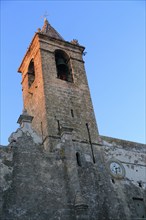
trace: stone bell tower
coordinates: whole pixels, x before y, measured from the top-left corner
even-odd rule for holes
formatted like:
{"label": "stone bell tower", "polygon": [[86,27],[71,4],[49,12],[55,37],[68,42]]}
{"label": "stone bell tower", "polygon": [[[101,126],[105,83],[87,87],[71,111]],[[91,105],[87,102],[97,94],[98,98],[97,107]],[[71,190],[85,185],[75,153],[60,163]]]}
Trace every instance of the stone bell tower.
{"label": "stone bell tower", "polygon": [[49,23],[46,19],[43,28],[36,33],[18,70],[22,73],[22,85],[24,105],[24,109],[23,113],[18,120],[20,127],[10,135],[8,148],[1,147],[2,156],[0,162],[0,167],[2,170],[0,189],[1,194],[0,205],[0,219],[5,220],[15,219],[20,220],[47,220],[45,219],[54,220],[114,220],[116,216],[116,220],[145,219],[146,215],[145,210],[146,203],[145,196],[145,145],[103,136],[99,137],[84,66],[84,62],[82,58],[84,47],[79,45],[76,39],[70,42],[65,41]]}
{"label": "stone bell tower", "polygon": [[79,45],[78,41],[74,40],[70,42],[64,40],[60,35],[49,23],[46,18],[42,30],[38,28],[38,31],[35,35],[30,45],[18,70],[22,75],[22,84],[24,107],[27,110],[28,114],[34,117],[32,124],[33,129],[41,136],[44,143],[52,142],[52,140],[60,135],[60,130],[63,125],[73,128],[73,137],[75,140],[86,141],[92,140],[93,143],[98,141],[98,133],[92,104],[83,61],[82,56],[85,48]]}

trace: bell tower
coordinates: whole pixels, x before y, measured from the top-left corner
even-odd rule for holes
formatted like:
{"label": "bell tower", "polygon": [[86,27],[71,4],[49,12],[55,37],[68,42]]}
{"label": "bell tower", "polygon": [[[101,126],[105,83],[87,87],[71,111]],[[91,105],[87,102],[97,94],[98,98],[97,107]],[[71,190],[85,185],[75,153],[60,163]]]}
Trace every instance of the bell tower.
{"label": "bell tower", "polygon": [[60,35],[49,23],[47,19],[45,19],[43,27],[36,32],[18,70],[18,72],[22,73],[22,86],[24,106],[29,115],[33,116],[32,127],[40,136],[44,143],[53,143],[53,140],[60,138],[60,130],[64,125],[73,129],[73,139],[79,141],[92,141],[92,143],[98,143],[98,131],[91,99],[82,56],[85,48],[79,44],[77,40],[74,40],[70,42],[64,40]]}

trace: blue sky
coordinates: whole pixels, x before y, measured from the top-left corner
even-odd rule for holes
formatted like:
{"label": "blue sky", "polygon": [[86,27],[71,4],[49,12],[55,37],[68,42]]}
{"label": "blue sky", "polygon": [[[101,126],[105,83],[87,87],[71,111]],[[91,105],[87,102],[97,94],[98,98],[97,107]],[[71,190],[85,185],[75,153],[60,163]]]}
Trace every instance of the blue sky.
{"label": "blue sky", "polygon": [[0,92],[1,102],[0,101],[1,119],[1,144],[6,145],[9,135],[18,128],[17,119],[22,112],[23,106],[21,86],[21,74],[16,72],[30,43],[37,29],[43,25],[43,20],[41,17],[47,10],[48,16],[47,18],[53,27],[62,35],[65,40],[70,41],[73,39],[77,39],[81,45],[85,46],[87,54],[84,57],[86,72],[89,84],[93,105],[100,134],[103,135],[143,143],[145,143],[145,36],[145,1],[107,1],[1,1],[1,88]]}

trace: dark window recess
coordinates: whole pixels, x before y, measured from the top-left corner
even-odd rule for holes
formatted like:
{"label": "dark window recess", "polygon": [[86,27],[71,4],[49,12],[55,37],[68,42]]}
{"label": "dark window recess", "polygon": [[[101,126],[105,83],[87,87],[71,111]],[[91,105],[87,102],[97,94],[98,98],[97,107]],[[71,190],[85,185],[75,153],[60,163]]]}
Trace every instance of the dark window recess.
{"label": "dark window recess", "polygon": [[68,81],[69,82],[73,82],[72,72],[71,69],[70,64],[70,60],[68,56],[65,52],[60,50],[56,50],[55,53],[55,57],[57,72],[57,77],[62,80]]}
{"label": "dark window recess", "polygon": [[71,110],[71,116],[74,117],[74,113],[72,109]]}
{"label": "dark window recess", "polygon": [[139,187],[142,187],[142,182],[140,180],[138,183]]}
{"label": "dark window recess", "polygon": [[111,179],[113,184],[115,184],[115,180],[113,179]]}
{"label": "dark window recess", "polygon": [[146,217],[146,212],[144,203],[143,198],[133,198],[133,200],[136,212],[137,216],[136,215],[137,219],[145,219]]}
{"label": "dark window recess", "polygon": [[30,88],[33,83],[35,79],[35,73],[34,66],[34,62],[32,59],[29,65],[27,75],[28,73],[28,87]]}
{"label": "dark window recess", "polygon": [[59,120],[57,120],[58,132],[59,136],[60,134],[60,124]]}
{"label": "dark window recess", "polygon": [[42,139],[43,141],[43,123],[41,121],[41,127]]}
{"label": "dark window recess", "polygon": [[79,153],[77,152],[76,154],[76,158],[78,166],[82,167],[81,166],[81,158]]}

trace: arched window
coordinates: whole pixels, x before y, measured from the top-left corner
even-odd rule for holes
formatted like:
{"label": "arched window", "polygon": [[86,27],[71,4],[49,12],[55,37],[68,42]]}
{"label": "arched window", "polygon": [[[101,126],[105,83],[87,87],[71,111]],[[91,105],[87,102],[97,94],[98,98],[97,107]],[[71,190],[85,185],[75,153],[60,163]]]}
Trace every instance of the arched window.
{"label": "arched window", "polygon": [[28,76],[28,87],[30,88],[35,79],[35,72],[34,67],[34,63],[33,58],[30,62],[28,69],[28,74],[27,72]]}
{"label": "arched window", "polygon": [[59,50],[56,50],[55,53],[56,68],[57,70],[57,76],[59,79],[71,82],[73,82],[73,78],[72,76],[70,64],[68,55],[63,51]]}

